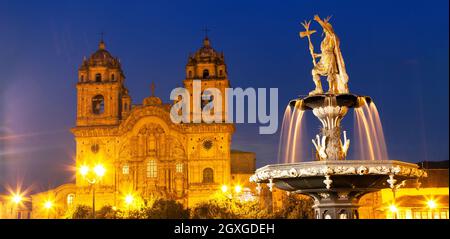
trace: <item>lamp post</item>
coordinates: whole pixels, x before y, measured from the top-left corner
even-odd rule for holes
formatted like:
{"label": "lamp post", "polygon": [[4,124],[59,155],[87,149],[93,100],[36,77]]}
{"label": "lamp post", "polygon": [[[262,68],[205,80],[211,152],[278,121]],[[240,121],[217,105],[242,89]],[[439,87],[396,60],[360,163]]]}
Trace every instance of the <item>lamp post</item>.
{"label": "lamp post", "polygon": [[17,211],[19,207],[17,206],[23,201],[23,197],[19,194],[13,194],[11,198],[11,200],[13,203],[14,204],[14,208],[11,208],[11,217],[14,211],[15,208],[16,210],[16,216],[14,216],[14,219],[17,215],[17,219],[21,219],[19,218],[18,217],[18,213]]}
{"label": "lamp post", "polygon": [[91,168],[87,165],[83,165],[80,169],[80,173],[82,176],[84,180],[85,180],[91,185],[92,189],[92,216],[94,220],[95,218],[95,185],[102,179],[106,172],[106,170],[104,166],[100,164],[98,164]]}
{"label": "lamp post", "polygon": [[434,215],[434,210],[437,206],[436,202],[433,200],[431,199],[427,201],[427,206],[429,207],[431,215],[430,219],[434,219],[435,218]]}
{"label": "lamp post", "polygon": [[128,216],[130,212],[130,208],[134,202],[134,196],[131,194],[127,194],[129,195],[126,195],[124,200],[126,205],[127,211]]}
{"label": "lamp post", "polygon": [[50,219],[50,210],[51,210],[53,206],[53,202],[49,200],[45,202],[44,207],[46,209],[47,213],[47,219]]}

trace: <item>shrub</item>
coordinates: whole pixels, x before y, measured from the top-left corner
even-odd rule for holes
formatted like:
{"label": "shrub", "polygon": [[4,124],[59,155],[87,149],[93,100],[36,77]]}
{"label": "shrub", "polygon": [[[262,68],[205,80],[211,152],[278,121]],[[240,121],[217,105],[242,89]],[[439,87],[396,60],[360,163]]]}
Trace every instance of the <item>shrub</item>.
{"label": "shrub", "polygon": [[228,208],[214,200],[209,201],[200,203],[195,207],[191,210],[191,218],[196,219],[227,219],[236,218],[236,217]]}
{"label": "shrub", "polygon": [[87,219],[92,218],[92,208],[88,206],[84,205],[77,205],[73,212],[72,216],[70,217],[73,219]]}
{"label": "shrub", "polygon": [[281,210],[275,213],[274,218],[296,219],[313,219],[314,213],[312,208],[313,204],[313,200],[309,197],[304,195],[296,194],[290,194],[283,198],[282,206],[283,205]]}
{"label": "shrub", "polygon": [[158,199],[153,204],[151,207],[144,208],[142,211],[142,218],[149,219],[189,219],[189,210],[184,208],[182,204],[176,201],[172,200]]}
{"label": "shrub", "polygon": [[107,206],[103,206],[100,210],[96,212],[96,218],[99,219],[113,219],[120,218],[120,211],[116,210],[114,210],[112,206],[108,205]]}

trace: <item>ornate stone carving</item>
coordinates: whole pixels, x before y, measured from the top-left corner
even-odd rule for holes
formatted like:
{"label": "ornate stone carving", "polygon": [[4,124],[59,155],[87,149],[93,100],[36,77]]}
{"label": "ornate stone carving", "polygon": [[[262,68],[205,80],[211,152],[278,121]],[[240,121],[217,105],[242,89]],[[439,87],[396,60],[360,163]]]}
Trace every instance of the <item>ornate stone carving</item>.
{"label": "ornate stone carving", "polygon": [[333,180],[330,179],[330,175],[325,175],[325,180],[323,181],[326,186],[327,189],[330,189],[331,187],[331,183],[332,185]]}
{"label": "ornate stone carving", "polygon": [[271,165],[258,169],[255,174],[250,177],[250,182],[263,182],[270,179],[281,178],[291,178],[302,177],[342,175],[395,175],[417,177],[426,176],[426,173],[422,170],[418,169],[418,166],[414,164],[410,164],[392,160],[364,161],[355,160],[353,161],[317,161],[313,162],[284,165]]}

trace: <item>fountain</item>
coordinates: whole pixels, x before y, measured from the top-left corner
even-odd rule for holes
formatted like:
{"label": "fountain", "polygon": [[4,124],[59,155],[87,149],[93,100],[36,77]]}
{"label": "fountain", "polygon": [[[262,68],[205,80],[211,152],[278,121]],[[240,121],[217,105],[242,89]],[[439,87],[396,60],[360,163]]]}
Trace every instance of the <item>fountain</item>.
{"label": "fountain", "polygon": [[[417,165],[388,159],[384,137],[376,108],[370,97],[350,93],[348,87],[348,78],[339,45],[339,40],[329,22],[329,18],[323,19],[316,15],[314,19],[323,29],[325,36],[321,44],[321,54],[314,53],[314,48],[310,37],[315,31],[309,29],[311,21],[302,23],[306,31],[300,33],[300,37],[307,37],[314,67],[312,71],[313,80],[316,87],[307,97],[291,100],[285,114],[285,118],[291,117],[291,121],[283,122],[282,133],[286,140],[281,139],[279,157],[285,149],[284,163],[265,166],[256,170],[250,181],[258,184],[259,190],[262,183],[266,183],[271,191],[274,186],[282,190],[308,195],[314,199],[314,213],[316,219],[335,219],[358,218],[358,202],[363,195],[386,188],[396,189],[407,180],[417,180],[421,177],[426,177],[426,173],[419,169]],[[320,133],[312,140],[316,153],[314,160],[307,162],[299,162],[296,158],[296,152],[293,148],[297,142],[297,132],[303,113],[310,111],[318,118],[322,125]],[[359,156],[364,158],[357,160],[347,160],[347,155],[350,143],[345,130],[341,141],[341,121],[350,109],[354,109],[360,145]],[[329,86],[329,92],[323,92],[320,76],[326,76]],[[316,58],[321,58],[317,63]]]}

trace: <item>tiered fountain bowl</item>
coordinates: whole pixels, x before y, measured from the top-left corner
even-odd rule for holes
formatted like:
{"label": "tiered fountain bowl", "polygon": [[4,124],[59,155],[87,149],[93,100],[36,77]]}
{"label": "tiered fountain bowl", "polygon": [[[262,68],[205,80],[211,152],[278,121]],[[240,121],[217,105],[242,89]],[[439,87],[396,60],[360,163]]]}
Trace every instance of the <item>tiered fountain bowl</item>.
{"label": "tiered fountain bowl", "polygon": [[315,219],[342,219],[359,218],[358,212],[359,200],[365,194],[386,188],[397,189],[407,180],[416,180],[427,175],[424,171],[419,169],[416,164],[384,159],[374,160],[346,160],[346,149],[343,153],[343,146],[340,139],[340,122],[349,108],[357,108],[372,101],[370,97],[351,94],[321,94],[306,97],[302,99],[291,100],[290,105],[302,110],[312,110],[322,123],[321,137],[326,136],[326,158],[318,156],[313,161],[285,164],[268,165],[258,169],[250,179],[251,182],[268,184],[271,191],[274,186],[282,190],[309,195],[314,199],[314,205]]}

